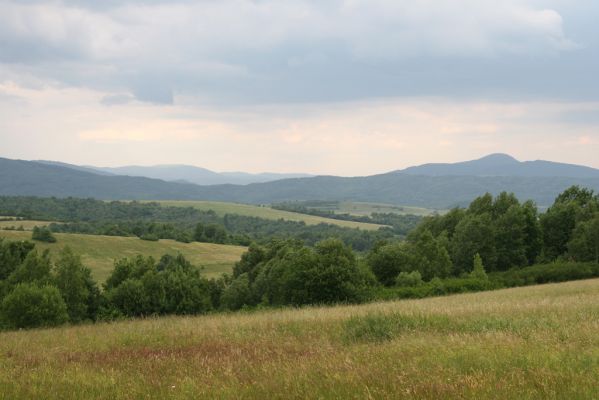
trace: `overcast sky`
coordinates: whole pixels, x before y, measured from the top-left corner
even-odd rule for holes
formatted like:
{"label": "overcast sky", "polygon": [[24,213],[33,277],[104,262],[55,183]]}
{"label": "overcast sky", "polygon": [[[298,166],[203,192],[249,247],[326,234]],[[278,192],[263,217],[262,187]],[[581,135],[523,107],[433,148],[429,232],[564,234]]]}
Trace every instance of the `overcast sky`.
{"label": "overcast sky", "polygon": [[219,171],[235,170],[366,175],[428,162],[450,162],[476,158],[489,153],[506,152],[521,160],[542,159],[599,166],[599,2],[595,0],[297,0],[214,0],[192,1],[141,0],[27,1],[0,0],[0,157],[51,160],[105,166],[136,164],[191,164]]}

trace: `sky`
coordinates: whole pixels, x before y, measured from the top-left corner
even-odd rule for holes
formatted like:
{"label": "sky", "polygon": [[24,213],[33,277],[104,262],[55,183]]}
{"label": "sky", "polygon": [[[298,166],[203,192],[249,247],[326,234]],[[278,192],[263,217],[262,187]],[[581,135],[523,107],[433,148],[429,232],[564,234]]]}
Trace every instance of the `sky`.
{"label": "sky", "polygon": [[452,162],[478,158],[490,153],[503,152],[522,160],[544,159],[599,167],[599,3],[595,0],[213,0],[63,0],[0,0],[0,157],[53,160],[96,166],[190,164],[218,171],[295,172],[351,176],[380,173],[429,162]]}

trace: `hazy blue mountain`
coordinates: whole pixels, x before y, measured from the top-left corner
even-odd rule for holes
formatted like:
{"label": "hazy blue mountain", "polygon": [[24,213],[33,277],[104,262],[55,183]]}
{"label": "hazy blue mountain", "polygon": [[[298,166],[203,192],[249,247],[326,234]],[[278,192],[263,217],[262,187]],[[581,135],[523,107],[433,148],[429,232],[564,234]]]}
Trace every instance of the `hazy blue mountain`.
{"label": "hazy blue mountain", "polygon": [[413,175],[441,176],[456,175],[483,176],[517,176],[540,177],[562,177],[595,178],[599,177],[599,169],[596,169],[584,166],[546,161],[541,160],[521,162],[506,154],[501,154],[492,154],[476,160],[454,163],[434,163],[411,167],[395,172]]}
{"label": "hazy blue mountain", "polygon": [[34,160],[34,162],[50,165],[58,166],[77,170],[101,175],[115,175],[109,172],[98,170],[92,167],[74,165],[57,161],[43,160]]}
{"label": "hazy blue mountain", "polygon": [[549,206],[558,194],[575,183],[599,191],[599,177],[537,176],[521,176],[419,175],[397,172],[361,177],[346,177],[324,176],[286,179],[269,182],[244,185],[219,185],[205,186],[147,178],[116,175],[104,175],[54,164],[0,158],[0,195],[25,195],[65,197],[91,197],[110,200],[129,199],[164,199],[233,201],[245,203],[264,204],[275,202],[297,200],[338,200],[374,202],[440,208],[467,204],[474,198],[486,192],[496,194],[502,191],[514,192],[520,199],[532,199],[542,206]]}
{"label": "hazy blue mountain", "polygon": [[115,175],[138,176],[177,182],[186,182],[201,185],[234,184],[242,185],[299,177],[307,177],[310,175],[304,174],[295,174],[263,173],[255,174],[240,172],[216,172],[200,167],[185,165],[157,165],[155,166],[134,166],[112,167],[104,167],[86,166],[85,168],[101,172]]}
{"label": "hazy blue mountain", "polygon": [[0,195],[27,195],[45,197],[75,197],[86,198],[90,197],[109,200],[127,199],[197,199],[202,197],[201,185],[174,183],[155,179],[101,174],[55,164],[0,158]]}

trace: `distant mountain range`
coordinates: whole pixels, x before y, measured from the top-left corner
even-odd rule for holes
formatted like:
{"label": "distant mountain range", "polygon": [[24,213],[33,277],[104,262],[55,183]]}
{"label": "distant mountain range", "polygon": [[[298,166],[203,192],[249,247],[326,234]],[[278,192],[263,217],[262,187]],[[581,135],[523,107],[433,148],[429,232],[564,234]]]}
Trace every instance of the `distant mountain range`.
{"label": "distant mountain range", "polygon": [[260,183],[283,179],[303,177],[307,177],[312,176],[307,174],[262,173],[254,174],[242,172],[216,172],[200,167],[185,165],[132,166],[114,167],[81,166],[52,161],[41,160],[37,162],[53,165],[57,165],[82,171],[105,175],[114,175],[143,177],[175,182],[190,183],[201,185],[233,184],[242,185],[253,183]]}
{"label": "distant mountain range", "polygon": [[[151,199],[210,200],[262,204],[294,200],[326,200],[359,201],[419,206],[439,209],[468,204],[472,199],[486,192],[496,194],[502,191],[514,192],[520,199],[533,199],[541,206],[549,206],[557,194],[575,183],[599,191],[599,170],[588,167],[544,161],[520,162],[509,156],[501,154],[494,154],[477,160],[452,164],[429,164],[372,176],[352,177],[321,176],[283,179],[268,182],[239,185],[228,184],[205,186],[180,182],[190,180],[174,173],[166,175],[170,181],[145,177],[120,175],[94,167],[75,166],[56,162],[40,162],[4,159],[0,157],[0,195],[15,195],[92,197],[100,199]],[[170,172],[182,171],[174,167]]]}
{"label": "distant mountain range", "polygon": [[440,176],[453,176],[457,175],[466,176],[510,176],[533,177],[564,177],[587,178],[595,178],[599,177],[599,170],[589,167],[577,165],[538,160],[521,162],[506,154],[496,153],[476,160],[454,163],[434,163],[411,167],[395,172],[413,175]]}

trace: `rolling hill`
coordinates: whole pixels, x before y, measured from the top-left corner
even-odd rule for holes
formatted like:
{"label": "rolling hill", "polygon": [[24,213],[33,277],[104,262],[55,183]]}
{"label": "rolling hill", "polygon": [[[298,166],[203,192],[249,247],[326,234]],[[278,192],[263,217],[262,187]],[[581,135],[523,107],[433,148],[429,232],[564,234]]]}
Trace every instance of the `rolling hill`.
{"label": "rolling hill", "polygon": [[[42,250],[49,249],[52,255],[67,245],[77,254],[81,255],[84,264],[90,268],[94,277],[98,282],[103,283],[112,271],[115,259],[139,255],[150,256],[158,259],[165,254],[175,255],[181,253],[194,265],[204,267],[203,273],[208,277],[220,276],[224,273],[230,273],[235,262],[239,260],[246,249],[245,247],[207,243],[183,243],[172,240],[145,241],[135,237],[127,237],[56,233],[57,243],[36,242],[36,248]],[[5,238],[9,240],[31,240],[31,232],[25,231],[10,231],[0,230],[0,238]]]}
{"label": "rolling hill", "polygon": [[[286,179],[269,182],[244,185],[223,185],[203,186],[139,177],[100,175],[61,166],[28,161],[0,159],[0,195],[25,195],[67,197],[90,197],[109,200],[126,199],[149,200],[194,200],[217,201],[257,204],[298,200],[329,200],[383,203],[441,209],[469,203],[472,199],[486,192],[496,194],[502,191],[514,192],[520,199],[532,199],[542,207],[550,205],[558,193],[575,184],[599,190],[599,176],[590,176],[593,169],[575,166],[560,167],[560,171],[572,170],[586,173],[577,172],[578,176],[563,176],[489,175],[482,176],[457,174],[433,175],[416,174],[399,171],[364,177],[347,177],[325,176]],[[478,160],[474,165],[490,165],[498,161],[515,164],[504,157]]]}

